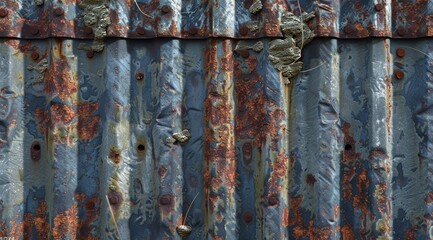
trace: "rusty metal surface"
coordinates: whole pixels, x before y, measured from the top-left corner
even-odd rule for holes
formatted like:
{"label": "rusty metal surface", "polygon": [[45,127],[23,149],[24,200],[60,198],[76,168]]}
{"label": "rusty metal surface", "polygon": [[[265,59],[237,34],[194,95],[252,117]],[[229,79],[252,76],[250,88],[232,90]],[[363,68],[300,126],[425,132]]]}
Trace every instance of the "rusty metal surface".
{"label": "rusty metal surface", "polygon": [[[277,0],[262,1],[262,6],[261,10],[250,12],[250,8],[256,0],[216,1],[190,1],[172,0],[168,1],[152,0],[137,0],[137,4],[132,0],[105,1],[85,0],[78,1],[66,0],[5,0],[0,2],[0,37],[11,37],[33,39],[52,37],[62,37],[86,39],[95,38],[95,32],[84,23],[87,15],[85,8],[80,4],[90,2],[105,5],[97,2],[107,2],[107,13],[102,14],[111,20],[107,30],[108,37],[135,38],[139,39],[161,37],[192,38],[224,37],[237,38],[282,37],[278,26],[282,12],[291,11],[299,15],[299,8],[296,0],[281,1]],[[398,0],[386,1],[378,0],[312,1],[300,0],[302,11],[316,13],[316,18],[311,25],[317,36],[348,38],[385,37],[402,38],[424,37],[433,35],[433,9],[430,2],[426,0]],[[93,14],[97,15],[101,10],[95,10]]]}
{"label": "rusty metal surface", "polygon": [[[188,239],[391,239],[427,239],[433,237],[432,214],[433,207],[432,156],[432,68],[433,46],[430,39],[410,40],[371,39],[345,40],[318,38],[305,48],[303,54],[304,72],[286,86],[277,71],[268,60],[270,39],[262,39],[264,48],[260,53],[249,50],[247,55],[234,51],[237,39],[182,40],[171,39],[143,40],[107,39],[104,52],[90,54],[79,47],[92,41],[60,39],[34,40],[1,39],[0,46],[0,236],[13,236],[17,239],[139,239],[180,239],[175,229],[186,216],[186,223],[194,229]],[[185,144],[172,135],[188,129],[191,136]],[[197,193],[197,198],[187,216],[186,210]],[[259,40],[248,40],[247,44],[254,45]]]}

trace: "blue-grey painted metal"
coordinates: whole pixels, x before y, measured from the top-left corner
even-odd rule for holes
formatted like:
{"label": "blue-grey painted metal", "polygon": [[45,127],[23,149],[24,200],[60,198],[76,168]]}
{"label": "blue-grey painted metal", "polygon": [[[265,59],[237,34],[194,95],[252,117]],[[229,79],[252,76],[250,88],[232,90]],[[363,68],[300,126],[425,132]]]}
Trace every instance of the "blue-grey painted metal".
{"label": "blue-grey painted metal", "polygon": [[[428,239],[433,237],[432,216],[433,201],[432,184],[431,98],[432,84],[431,66],[433,51],[430,39],[399,40],[381,39],[347,40],[317,38],[303,50],[304,71],[289,85],[284,84],[278,72],[268,60],[269,39],[248,40],[247,44],[264,43],[264,49],[257,53],[251,50],[243,56],[234,50],[238,41],[226,39],[189,40],[168,39],[140,40],[106,39],[105,51],[91,55],[80,47],[91,41],[63,39],[31,40],[1,39],[0,48],[0,236],[11,236],[21,239],[180,239],[175,229],[186,218],[185,224],[192,227],[191,239]],[[188,142],[182,143],[171,136],[187,129],[192,134]]]}

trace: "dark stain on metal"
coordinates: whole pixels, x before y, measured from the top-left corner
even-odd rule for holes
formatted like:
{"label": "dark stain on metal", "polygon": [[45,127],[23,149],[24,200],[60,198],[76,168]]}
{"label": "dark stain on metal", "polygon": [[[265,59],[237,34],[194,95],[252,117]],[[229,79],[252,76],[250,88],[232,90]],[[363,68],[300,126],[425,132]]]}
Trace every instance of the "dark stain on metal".
{"label": "dark stain on metal", "polygon": [[5,18],[8,14],[8,10],[4,8],[0,8],[0,18]]}
{"label": "dark stain on metal", "polygon": [[378,11],[382,11],[384,8],[383,4],[379,3],[375,5],[375,10]]}
{"label": "dark stain on metal", "polygon": [[405,56],[405,49],[402,48],[398,48],[396,51],[397,56],[401,58]]}
{"label": "dark stain on metal", "polygon": [[248,34],[249,30],[247,26],[246,25],[242,25],[239,29],[239,31],[240,35],[245,36]]}
{"label": "dark stain on metal", "polygon": [[139,72],[135,74],[136,81],[137,80],[142,80],[144,78],[144,74],[141,72]]}
{"label": "dark stain on metal", "polygon": [[94,32],[93,31],[92,27],[86,26],[84,29],[84,33],[87,35],[90,35]]}
{"label": "dark stain on metal", "polygon": [[145,35],[145,33],[146,33],[144,28],[142,27],[137,27],[136,32],[140,35]]}
{"label": "dark stain on metal", "polygon": [[244,222],[248,224],[252,222],[253,221],[253,217],[254,217],[252,212],[248,210],[244,212],[243,217]]}
{"label": "dark stain on metal", "polygon": [[243,156],[243,162],[247,165],[249,165],[252,161],[252,147],[251,143],[245,143],[242,148]]}
{"label": "dark stain on metal", "polygon": [[63,15],[64,14],[64,10],[61,8],[57,8],[54,10],[54,14],[59,17]]}
{"label": "dark stain on metal", "polygon": [[35,27],[32,27],[31,30],[31,34],[34,35],[38,35],[39,33],[39,28]]}
{"label": "dark stain on metal", "polygon": [[406,35],[406,31],[404,27],[401,26],[397,28],[397,34],[400,36],[405,36]]}
{"label": "dark stain on metal", "polygon": [[111,206],[113,210],[117,210],[119,208],[123,201],[123,197],[122,196],[119,192],[115,191],[110,191],[108,195],[108,199]]}
{"label": "dark stain on metal", "polygon": [[94,56],[94,51],[90,50],[89,49],[86,53],[87,58],[93,58]]}
{"label": "dark stain on metal", "polygon": [[314,175],[310,173],[308,175],[307,173],[306,180],[307,184],[310,185],[314,185],[317,181]]}
{"label": "dark stain on metal", "polygon": [[162,178],[164,178],[167,172],[167,168],[165,166],[161,166],[158,171],[159,176]]}
{"label": "dark stain on metal", "polygon": [[239,53],[241,56],[241,57],[245,58],[249,58],[250,55],[248,50],[241,50],[243,51],[239,51]]}
{"label": "dark stain on metal", "polygon": [[31,58],[36,61],[36,60],[40,59],[38,58],[40,57],[38,52],[37,51],[33,51],[31,54]]}
{"label": "dark stain on metal", "polygon": [[189,34],[192,36],[196,35],[198,33],[198,29],[194,27],[190,29],[189,30]]}
{"label": "dark stain on metal", "polygon": [[171,205],[172,205],[173,201],[173,196],[169,194],[164,194],[166,195],[162,195],[159,200],[160,205],[166,206]]}
{"label": "dark stain on metal", "polygon": [[39,161],[41,158],[41,146],[39,141],[34,141],[31,147],[31,159],[34,161]]}
{"label": "dark stain on metal", "polygon": [[399,71],[398,69],[394,71],[394,76],[397,78],[395,79],[402,80],[404,77],[404,72],[400,70]]}
{"label": "dark stain on metal", "polygon": [[171,12],[171,10],[170,6],[166,5],[164,5],[161,9],[162,13],[166,14],[170,12]]}
{"label": "dark stain on metal", "polygon": [[347,34],[352,34],[354,30],[354,26],[353,28],[352,24],[348,23],[350,24],[347,24],[344,28],[344,32]]}

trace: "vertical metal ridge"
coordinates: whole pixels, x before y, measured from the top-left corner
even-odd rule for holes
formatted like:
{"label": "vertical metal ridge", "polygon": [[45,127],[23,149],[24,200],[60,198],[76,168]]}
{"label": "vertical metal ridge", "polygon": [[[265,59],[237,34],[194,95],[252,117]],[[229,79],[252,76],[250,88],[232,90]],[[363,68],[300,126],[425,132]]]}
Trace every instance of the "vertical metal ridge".
{"label": "vertical metal ridge", "polygon": [[[128,225],[130,202],[130,188],[131,184],[130,177],[131,160],[129,156],[130,136],[131,127],[130,120],[130,79],[131,73],[130,62],[131,60],[127,50],[127,45],[125,41],[116,41],[107,43],[107,50],[100,54],[96,54],[90,61],[100,61],[105,62],[101,70],[104,77],[102,89],[106,91],[104,91],[102,107],[104,112],[102,124],[103,128],[102,135],[103,141],[100,150],[100,158],[102,171],[100,181],[101,188],[100,192],[101,206],[100,211],[101,218],[100,223],[102,227],[99,233],[100,238],[118,238],[127,239],[131,236]],[[109,59],[116,59],[116,61],[109,61]]]}
{"label": "vertical metal ridge", "polygon": [[[365,215],[365,222],[360,224],[360,228],[378,238],[390,238],[392,233],[392,223],[391,219],[392,213],[391,205],[392,189],[391,185],[392,167],[392,157],[391,153],[392,149],[392,134],[391,130],[392,118],[392,101],[391,66],[390,46],[388,40],[384,39],[371,39],[367,54],[369,65],[366,72],[368,75],[366,82],[366,88],[367,102],[371,102],[371,108],[369,111],[369,119],[367,120],[369,145],[364,145],[367,151],[365,157],[363,165],[365,168],[367,175],[361,175],[360,181],[365,187],[366,193],[370,197],[362,199],[367,201],[368,209],[362,206],[361,209]],[[389,59],[389,61],[382,61],[382,59]],[[368,221],[372,222],[371,227]],[[374,219],[370,218],[374,215]]]}
{"label": "vertical metal ridge", "polygon": [[236,163],[234,129],[234,113],[233,84],[232,80],[234,63],[232,40],[210,40],[206,53],[205,59],[206,64],[205,69],[206,73],[207,95],[204,106],[205,110],[205,130],[204,134],[205,138],[204,154],[205,160],[205,169],[204,178],[206,182],[205,193],[205,207],[207,212],[206,219],[206,231],[209,237],[213,239],[238,238],[236,215],[237,203],[235,196],[236,178]]}
{"label": "vertical metal ridge", "polygon": [[177,236],[176,229],[177,224],[181,222],[182,216],[183,185],[182,156],[183,154],[182,143],[178,141],[171,146],[167,139],[173,134],[182,132],[184,129],[182,118],[184,113],[182,108],[184,88],[184,78],[181,69],[183,69],[183,56],[181,52],[182,43],[178,40],[164,42],[160,49],[160,58],[161,70],[159,82],[160,89],[159,96],[159,103],[155,113],[155,119],[156,123],[153,129],[153,144],[155,148],[156,168],[159,175],[159,181],[158,212],[160,219],[160,230],[157,236],[162,239]]}

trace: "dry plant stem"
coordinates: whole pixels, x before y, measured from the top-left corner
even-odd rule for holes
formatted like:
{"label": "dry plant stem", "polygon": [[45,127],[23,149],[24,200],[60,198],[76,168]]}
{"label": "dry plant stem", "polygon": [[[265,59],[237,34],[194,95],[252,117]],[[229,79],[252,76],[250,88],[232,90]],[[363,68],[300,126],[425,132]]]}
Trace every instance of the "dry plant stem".
{"label": "dry plant stem", "polygon": [[407,46],[407,48],[414,50],[430,58],[430,56],[426,53],[418,49]]}
{"label": "dry plant stem", "polygon": [[149,18],[150,18],[152,17],[142,11],[138,4],[136,0],[134,0],[135,3],[139,11],[145,16]]}
{"label": "dry plant stem", "polygon": [[311,71],[312,71],[324,65],[326,62],[323,62],[317,66],[314,67],[303,71],[301,71],[301,73],[305,73]]}
{"label": "dry plant stem", "polygon": [[199,192],[196,193],[198,194],[196,194],[188,208],[188,209],[184,218],[183,225],[185,225],[188,214],[195,200],[198,196]]}
{"label": "dry plant stem", "polygon": [[121,240],[121,237],[120,232],[117,225],[116,221],[114,217],[114,214],[110,205],[109,200],[107,195],[106,194],[106,198],[110,213],[111,213],[111,216],[115,226],[119,239]]}

